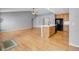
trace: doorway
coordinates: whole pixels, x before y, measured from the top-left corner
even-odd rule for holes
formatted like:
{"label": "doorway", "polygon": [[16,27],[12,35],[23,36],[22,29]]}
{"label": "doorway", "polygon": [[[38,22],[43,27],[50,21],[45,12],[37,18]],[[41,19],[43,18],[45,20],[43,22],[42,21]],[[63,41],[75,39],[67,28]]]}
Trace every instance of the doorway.
{"label": "doorway", "polygon": [[63,31],[63,18],[56,18],[55,21],[55,32],[59,31]]}

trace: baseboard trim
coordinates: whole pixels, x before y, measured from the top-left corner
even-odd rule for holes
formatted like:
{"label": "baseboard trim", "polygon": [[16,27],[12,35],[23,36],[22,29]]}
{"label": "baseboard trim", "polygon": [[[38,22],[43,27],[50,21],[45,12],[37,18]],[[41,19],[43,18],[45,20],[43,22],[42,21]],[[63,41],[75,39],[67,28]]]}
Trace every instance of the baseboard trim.
{"label": "baseboard trim", "polygon": [[79,48],[79,45],[73,44],[71,43],[68,45],[73,46]]}
{"label": "baseboard trim", "polygon": [[10,32],[20,30],[31,29],[33,28],[17,28],[19,29],[15,29],[3,31],[0,32]]}

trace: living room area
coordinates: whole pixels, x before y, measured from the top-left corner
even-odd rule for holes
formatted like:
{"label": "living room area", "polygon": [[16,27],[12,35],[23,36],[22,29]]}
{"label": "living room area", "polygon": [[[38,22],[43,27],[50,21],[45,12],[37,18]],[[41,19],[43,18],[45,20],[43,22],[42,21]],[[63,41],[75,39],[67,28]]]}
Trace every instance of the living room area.
{"label": "living room area", "polygon": [[72,49],[71,48],[69,48],[69,19],[70,21],[69,16],[69,8],[0,8],[0,29],[1,27],[0,32],[0,42],[1,42],[0,46],[0,50],[11,51],[69,51],[71,49],[72,50],[75,49],[73,50],[78,50],[78,49],[73,47]]}

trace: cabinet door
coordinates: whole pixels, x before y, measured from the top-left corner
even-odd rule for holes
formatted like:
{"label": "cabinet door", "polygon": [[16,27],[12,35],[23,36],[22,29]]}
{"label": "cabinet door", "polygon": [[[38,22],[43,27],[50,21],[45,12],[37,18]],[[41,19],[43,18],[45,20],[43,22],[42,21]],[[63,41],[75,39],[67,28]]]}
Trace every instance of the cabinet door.
{"label": "cabinet door", "polygon": [[49,26],[49,35],[50,33],[49,37],[53,35],[55,32],[55,26],[51,26],[50,28]]}
{"label": "cabinet door", "polygon": [[57,13],[56,18],[62,18],[66,21],[70,20],[69,19],[69,14],[58,14]]}
{"label": "cabinet door", "polygon": [[68,32],[69,30],[69,26],[64,26],[64,31]]}
{"label": "cabinet door", "polygon": [[64,20],[67,21],[69,20],[69,15],[67,14],[64,15]]}

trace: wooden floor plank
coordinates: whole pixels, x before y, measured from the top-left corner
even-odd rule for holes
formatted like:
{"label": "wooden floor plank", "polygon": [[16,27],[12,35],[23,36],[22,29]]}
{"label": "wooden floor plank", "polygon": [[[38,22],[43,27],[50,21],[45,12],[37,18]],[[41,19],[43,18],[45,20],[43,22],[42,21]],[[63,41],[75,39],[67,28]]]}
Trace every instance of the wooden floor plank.
{"label": "wooden floor plank", "polygon": [[[63,32],[58,32],[49,38],[41,38],[41,34],[40,36],[41,32],[40,34],[40,29],[30,29],[28,30],[23,30],[19,31],[7,32],[0,33],[0,39],[5,40],[9,38],[10,40],[11,38],[14,39],[16,41],[17,45],[16,47],[8,50],[9,51],[66,51],[70,50],[69,45],[69,36],[68,38],[69,34],[68,36],[69,33],[67,32],[61,31]],[[71,49],[73,49],[72,47]]]}

